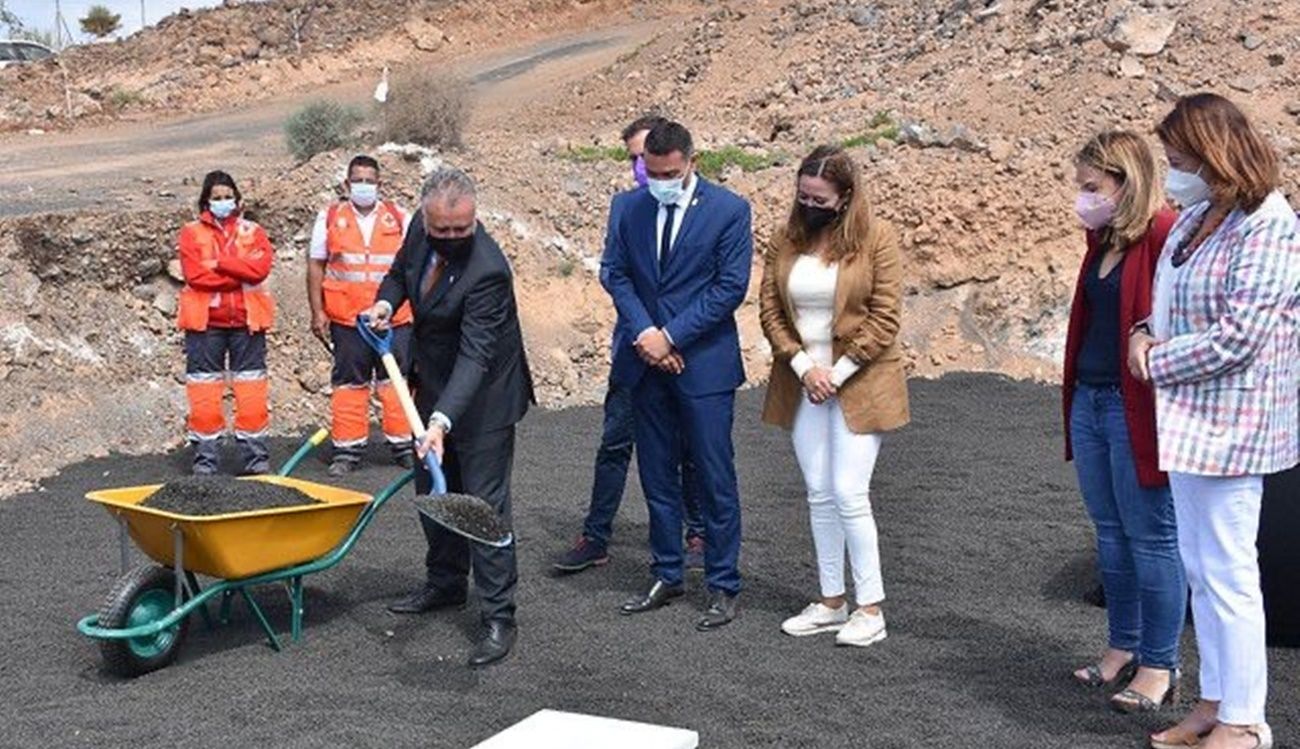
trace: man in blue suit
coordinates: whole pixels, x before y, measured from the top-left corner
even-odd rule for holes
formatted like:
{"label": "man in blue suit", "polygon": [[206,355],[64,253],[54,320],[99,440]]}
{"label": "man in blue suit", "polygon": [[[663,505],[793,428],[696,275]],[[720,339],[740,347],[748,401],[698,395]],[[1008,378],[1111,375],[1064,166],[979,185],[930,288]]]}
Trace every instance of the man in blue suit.
{"label": "man in blue suit", "polygon": [[657,609],[684,593],[683,574],[681,452],[686,448],[702,485],[701,507],[705,522],[705,576],[709,604],[696,629],[712,630],[733,621],[741,582],[738,568],[741,532],[740,507],[731,437],[735,391],[745,379],[734,315],[748,289],[752,254],[751,209],[745,200],[697,176],[691,135],[681,124],[665,121],[647,135],[644,157],[649,189],[622,197],[602,265],[602,282],[635,340],[615,351],[610,380],[632,390],[635,407],[635,437],[641,483],[649,508],[654,582],[644,594],[626,602],[620,611],[628,615]]}
{"label": "man in blue suit", "polygon": [[[632,391],[611,378],[605,398],[602,436],[596,455],[593,481],[589,505],[582,532],[571,547],[554,562],[553,568],[560,573],[572,573],[609,563],[607,548],[613,529],[613,522],[623,496],[628,471],[634,449],[634,412]],[[606,235],[606,253],[612,234],[608,228],[617,224],[619,215],[629,194],[647,186],[644,164],[644,144],[650,130],[666,119],[655,115],[638,117],[623,130],[622,139],[627,150],[635,186],[632,190],[615,195],[611,204]],[[685,567],[689,570],[702,570],[704,566],[704,526],[699,507],[699,484],[690,462],[686,461],[682,466],[686,537]],[[632,346],[635,338],[624,319],[619,315],[614,328],[611,349],[615,352]]]}

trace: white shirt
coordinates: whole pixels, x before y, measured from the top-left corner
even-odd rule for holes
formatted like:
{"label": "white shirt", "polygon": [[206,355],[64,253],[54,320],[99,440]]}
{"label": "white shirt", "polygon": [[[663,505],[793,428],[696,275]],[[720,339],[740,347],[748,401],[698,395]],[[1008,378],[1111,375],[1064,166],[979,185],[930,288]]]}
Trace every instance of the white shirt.
{"label": "white shirt", "polygon": [[[326,226],[328,209],[323,209],[318,213],[312,232],[309,248],[309,258],[313,260],[324,261],[328,260],[328,254],[326,242],[328,226]],[[376,203],[369,212],[364,214],[353,205],[353,211],[357,218],[357,224],[366,247],[370,246],[376,220],[379,213],[380,204]],[[411,218],[410,213],[400,210],[403,218],[403,236],[408,228]]]}
{"label": "white shirt", "polygon": [[1167,341],[1171,336],[1170,325],[1172,302],[1173,282],[1178,270],[1172,264],[1173,251],[1163,252],[1157,263],[1157,269],[1155,274],[1150,325],[1152,336],[1160,341]]}
{"label": "white shirt", "polygon": [[[691,207],[698,182],[698,175],[692,174],[690,180],[680,199],[676,203],[670,237],[670,250],[675,245],[687,210]],[[660,203],[657,210],[656,223],[655,247],[656,261],[660,260],[664,227],[667,216],[667,208]],[[653,325],[638,333],[637,341],[648,332],[656,329]],[[669,343],[673,342],[669,336]],[[668,335],[665,329],[665,337]]]}
{"label": "white shirt", "polygon": [[[699,176],[692,174],[690,181],[676,205],[670,239],[670,247],[675,245],[686,211],[691,207],[698,182]],[[667,210],[665,206],[660,204],[657,211],[656,226],[655,253],[658,260],[662,247],[663,231],[667,215]]]}
{"label": "white shirt", "polygon": [[800,379],[814,367],[830,367],[832,383],[838,388],[861,368],[859,364],[846,356],[841,356],[832,366],[833,348],[833,331],[835,296],[838,277],[838,262],[826,264],[817,255],[803,254],[794,261],[787,285],[787,291],[795,311],[795,326],[804,348],[791,359],[790,365]]}

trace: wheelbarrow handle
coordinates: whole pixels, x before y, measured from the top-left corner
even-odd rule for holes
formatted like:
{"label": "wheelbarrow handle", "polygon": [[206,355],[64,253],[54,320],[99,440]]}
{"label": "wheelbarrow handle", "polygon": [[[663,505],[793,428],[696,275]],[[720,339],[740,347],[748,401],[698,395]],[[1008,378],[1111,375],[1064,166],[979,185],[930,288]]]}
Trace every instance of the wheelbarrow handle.
{"label": "wheelbarrow handle", "polygon": [[298,449],[282,466],[278,472],[279,476],[288,476],[311,451],[325,441],[329,435],[329,430],[324,428],[319,429],[301,445]]}

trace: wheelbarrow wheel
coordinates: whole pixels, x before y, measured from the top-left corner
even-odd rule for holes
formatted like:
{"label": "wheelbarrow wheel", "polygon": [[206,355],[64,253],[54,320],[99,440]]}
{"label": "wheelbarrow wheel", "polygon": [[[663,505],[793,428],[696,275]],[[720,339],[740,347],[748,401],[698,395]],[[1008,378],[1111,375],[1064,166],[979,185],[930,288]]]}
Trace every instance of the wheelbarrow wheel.
{"label": "wheelbarrow wheel", "polygon": [[[170,568],[148,564],[136,567],[120,578],[101,606],[98,618],[99,627],[125,629],[145,625],[168,616],[175,608],[175,574]],[[188,629],[188,616],[171,627],[151,635],[120,639],[100,639],[99,645],[107,672],[123,677],[135,677],[167,666],[175,659]]]}

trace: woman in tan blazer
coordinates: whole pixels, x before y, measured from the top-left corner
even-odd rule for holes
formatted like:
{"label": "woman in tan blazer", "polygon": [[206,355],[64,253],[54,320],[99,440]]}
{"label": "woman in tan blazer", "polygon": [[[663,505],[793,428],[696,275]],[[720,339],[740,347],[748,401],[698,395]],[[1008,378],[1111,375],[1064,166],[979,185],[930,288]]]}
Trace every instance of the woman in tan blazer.
{"label": "woman in tan blazer", "polygon": [[[890,225],[871,216],[858,166],[842,148],[822,145],[805,158],[798,169],[795,200],[786,226],[777,232],[766,255],[761,291],[761,323],[775,355],[762,419],[792,431],[796,456],[805,480],[821,590],[821,598],[781,624],[784,632],[797,636],[837,631],[837,644],[867,646],[886,638],[877,531],[869,497],[869,485],[883,434],[909,422],[906,380],[897,341],[901,312],[901,269],[897,235]],[[847,545],[858,608],[851,611],[846,598],[844,561]]]}

